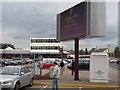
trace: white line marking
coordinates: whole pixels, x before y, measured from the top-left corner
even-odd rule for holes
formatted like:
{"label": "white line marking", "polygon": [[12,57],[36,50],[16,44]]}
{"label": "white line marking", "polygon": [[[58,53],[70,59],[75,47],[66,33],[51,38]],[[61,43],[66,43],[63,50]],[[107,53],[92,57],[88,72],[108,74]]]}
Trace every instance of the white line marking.
{"label": "white line marking", "polygon": [[42,90],[48,87],[49,86],[44,86],[44,87],[39,90]]}

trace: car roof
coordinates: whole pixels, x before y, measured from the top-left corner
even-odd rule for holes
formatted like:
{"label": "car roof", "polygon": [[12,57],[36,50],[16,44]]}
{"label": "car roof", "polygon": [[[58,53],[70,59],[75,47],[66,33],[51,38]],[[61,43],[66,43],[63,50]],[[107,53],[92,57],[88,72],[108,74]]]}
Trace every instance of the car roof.
{"label": "car roof", "polygon": [[4,66],[7,67],[13,67],[17,68],[26,67],[24,66]]}
{"label": "car roof", "polygon": [[47,62],[57,62],[55,61],[44,61]]}

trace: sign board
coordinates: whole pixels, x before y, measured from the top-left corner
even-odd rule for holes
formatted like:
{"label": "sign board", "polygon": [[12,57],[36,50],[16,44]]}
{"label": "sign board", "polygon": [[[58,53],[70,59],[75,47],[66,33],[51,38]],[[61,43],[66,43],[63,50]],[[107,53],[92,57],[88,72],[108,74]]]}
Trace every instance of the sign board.
{"label": "sign board", "polygon": [[90,57],[90,82],[108,82],[108,71],[109,65],[108,54],[106,53],[92,53]]}
{"label": "sign board", "polygon": [[105,36],[106,32],[106,6],[105,2],[82,2],[61,13],[57,14],[57,39],[62,41],[67,40],[79,38],[82,39],[89,38],[100,37]]}

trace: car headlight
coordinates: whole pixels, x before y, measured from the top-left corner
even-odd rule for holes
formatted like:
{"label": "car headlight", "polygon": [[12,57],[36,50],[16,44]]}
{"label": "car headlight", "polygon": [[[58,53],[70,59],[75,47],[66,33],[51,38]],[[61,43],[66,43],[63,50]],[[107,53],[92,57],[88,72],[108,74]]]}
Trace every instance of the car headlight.
{"label": "car headlight", "polygon": [[11,84],[13,82],[11,80],[9,81],[2,82],[2,84]]}

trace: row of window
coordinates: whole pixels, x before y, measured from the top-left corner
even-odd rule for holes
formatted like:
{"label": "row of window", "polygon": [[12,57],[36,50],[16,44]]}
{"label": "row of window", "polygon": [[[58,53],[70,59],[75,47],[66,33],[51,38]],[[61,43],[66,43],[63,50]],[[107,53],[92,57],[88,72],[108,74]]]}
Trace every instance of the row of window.
{"label": "row of window", "polygon": [[59,43],[61,42],[55,39],[31,39],[31,43]]}
{"label": "row of window", "polygon": [[60,48],[60,46],[31,46],[31,50],[59,50]]}

